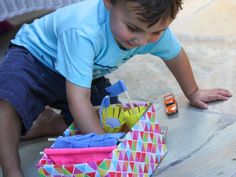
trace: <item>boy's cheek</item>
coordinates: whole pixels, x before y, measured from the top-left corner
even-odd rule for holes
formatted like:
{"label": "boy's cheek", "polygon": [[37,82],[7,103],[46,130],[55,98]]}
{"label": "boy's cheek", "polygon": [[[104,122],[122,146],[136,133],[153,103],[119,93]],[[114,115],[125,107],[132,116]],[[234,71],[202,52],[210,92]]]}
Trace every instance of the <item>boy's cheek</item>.
{"label": "boy's cheek", "polygon": [[130,40],[134,38],[134,34],[133,36],[131,33],[124,30],[119,32],[118,31],[117,36],[120,40],[125,41]]}
{"label": "boy's cheek", "polygon": [[113,24],[112,30],[115,38],[121,40],[129,40],[133,38],[134,38],[133,32],[132,34],[123,23],[116,23],[118,24]]}

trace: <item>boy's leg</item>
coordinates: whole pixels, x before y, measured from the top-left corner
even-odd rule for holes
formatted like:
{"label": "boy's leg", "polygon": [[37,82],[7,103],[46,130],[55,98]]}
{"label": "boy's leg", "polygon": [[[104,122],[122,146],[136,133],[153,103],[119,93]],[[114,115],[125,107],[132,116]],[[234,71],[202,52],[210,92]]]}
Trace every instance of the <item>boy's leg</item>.
{"label": "boy's leg", "polygon": [[47,136],[57,136],[62,134],[67,127],[67,126],[64,120],[64,116],[53,109],[49,107],[46,107],[45,109],[34,122],[31,128],[25,135],[21,136],[21,140],[27,140],[40,137]]}
{"label": "boy's leg", "polygon": [[[0,66],[0,82],[5,84],[0,84],[0,97],[4,100],[10,100],[9,102],[13,104],[20,116],[24,124],[24,129],[30,132],[25,136],[21,139],[30,139],[46,135],[53,136],[61,134],[67,127],[65,123],[62,115],[56,114],[53,110],[49,108],[44,109],[47,104],[51,104],[60,100],[64,98],[66,93],[65,90],[65,79],[61,76],[54,72],[48,68],[32,55],[28,50],[23,47],[18,46],[11,44]],[[25,133],[27,131],[22,131]]]}
{"label": "boy's leg", "polygon": [[22,124],[21,122],[18,114],[12,106],[5,101],[1,100],[0,101],[0,143],[1,141],[0,150],[0,163],[2,167],[3,173],[3,177],[23,177],[23,175],[20,166],[20,160],[18,151],[18,147],[22,128]]}

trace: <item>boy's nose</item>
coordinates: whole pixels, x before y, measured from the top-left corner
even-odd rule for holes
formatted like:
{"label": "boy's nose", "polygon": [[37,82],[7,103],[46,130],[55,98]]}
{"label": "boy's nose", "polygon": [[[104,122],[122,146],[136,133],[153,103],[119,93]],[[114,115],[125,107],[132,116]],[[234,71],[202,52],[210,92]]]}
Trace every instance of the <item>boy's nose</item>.
{"label": "boy's nose", "polygon": [[144,38],[140,38],[136,40],[136,44],[139,46],[142,46],[147,44],[148,42],[148,40]]}
{"label": "boy's nose", "polygon": [[135,41],[138,46],[142,46],[147,44],[149,39],[148,40],[148,36],[146,35],[139,35],[138,37],[137,35],[136,41]]}

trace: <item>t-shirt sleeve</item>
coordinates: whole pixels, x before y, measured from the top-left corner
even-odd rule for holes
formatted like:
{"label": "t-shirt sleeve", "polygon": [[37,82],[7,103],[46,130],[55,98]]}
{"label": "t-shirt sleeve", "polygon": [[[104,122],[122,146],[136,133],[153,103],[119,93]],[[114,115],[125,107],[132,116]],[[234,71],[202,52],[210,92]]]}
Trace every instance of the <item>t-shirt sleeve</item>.
{"label": "t-shirt sleeve", "polygon": [[94,51],[93,46],[90,40],[83,35],[80,30],[76,29],[70,29],[61,33],[58,38],[57,51],[57,61],[55,62],[55,66],[56,70],[60,72],[66,79],[73,83],[82,87],[88,88],[92,87],[91,86],[93,71],[93,63],[95,55]]}
{"label": "t-shirt sleeve", "polygon": [[153,48],[153,51],[151,51],[151,54],[155,55],[159,57],[164,60],[170,60],[174,58],[180,53],[181,49],[181,45],[180,43],[169,28],[167,28],[162,34],[161,38],[157,42]]}

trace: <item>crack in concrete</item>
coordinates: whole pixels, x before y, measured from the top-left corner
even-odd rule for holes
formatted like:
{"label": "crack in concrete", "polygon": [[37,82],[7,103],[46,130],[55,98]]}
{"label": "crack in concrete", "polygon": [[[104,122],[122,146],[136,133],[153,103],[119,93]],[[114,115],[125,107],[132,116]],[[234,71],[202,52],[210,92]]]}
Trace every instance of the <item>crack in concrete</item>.
{"label": "crack in concrete", "polygon": [[[212,111],[206,110],[205,111],[204,109],[204,113],[211,114],[212,114],[223,117],[224,120],[229,120],[233,123],[235,123],[236,121],[236,116],[235,114],[231,114],[219,112]],[[188,110],[186,109],[192,109],[190,110],[195,112],[202,113],[203,113],[203,111],[202,109],[199,109],[191,106],[189,107],[182,107],[180,108],[184,110],[184,109]],[[160,105],[160,107],[163,107],[163,105]]]}
{"label": "crack in concrete", "polygon": [[194,14],[198,13],[208,7],[216,1],[218,0],[211,0],[211,1],[205,4],[201,7],[194,11],[193,14]]}
{"label": "crack in concrete", "polygon": [[229,120],[233,122],[231,123],[235,123],[236,121],[236,115],[235,114],[231,114],[219,112],[217,112],[205,110],[206,112],[207,113],[217,115],[223,117],[224,120]]}
{"label": "crack in concrete", "polygon": [[[158,169],[158,174],[160,174],[164,172],[170,168],[174,167],[182,163],[186,160],[190,158],[196,153],[198,152],[210,142],[213,138],[217,136],[218,132],[222,131],[222,130],[227,128],[229,126],[235,123],[236,121],[235,121],[231,119],[226,119],[229,121],[225,123],[225,119],[222,119],[217,122],[218,127],[212,135],[202,144],[197,148],[191,152],[180,159],[177,160],[173,162],[162,168]],[[233,177],[236,177],[235,175],[231,176]],[[226,124],[221,124],[224,123]]]}
{"label": "crack in concrete", "polygon": [[223,130],[232,125],[235,123],[236,123],[236,119],[234,120],[233,120],[229,118],[223,118],[218,121],[217,122],[218,126],[217,130],[219,131]]}
{"label": "crack in concrete", "polygon": [[214,43],[218,42],[216,43],[221,43],[222,46],[222,43],[227,44],[235,44],[236,42],[236,37],[234,36],[227,36],[211,35],[204,35],[198,36],[200,35],[187,34],[189,33],[183,34],[179,33],[175,33],[175,34],[178,38],[178,39],[182,41],[184,40],[190,42],[203,42],[216,44]]}
{"label": "crack in concrete", "polygon": [[236,173],[231,176],[232,177],[236,177]]}
{"label": "crack in concrete", "polygon": [[193,155],[198,152],[213,139],[216,135],[218,131],[218,129],[205,141],[207,142],[205,142],[197,148],[185,156],[180,159],[177,160],[162,168],[158,169],[158,172],[159,174],[162,173],[168,169],[176,166],[188,159]]}

